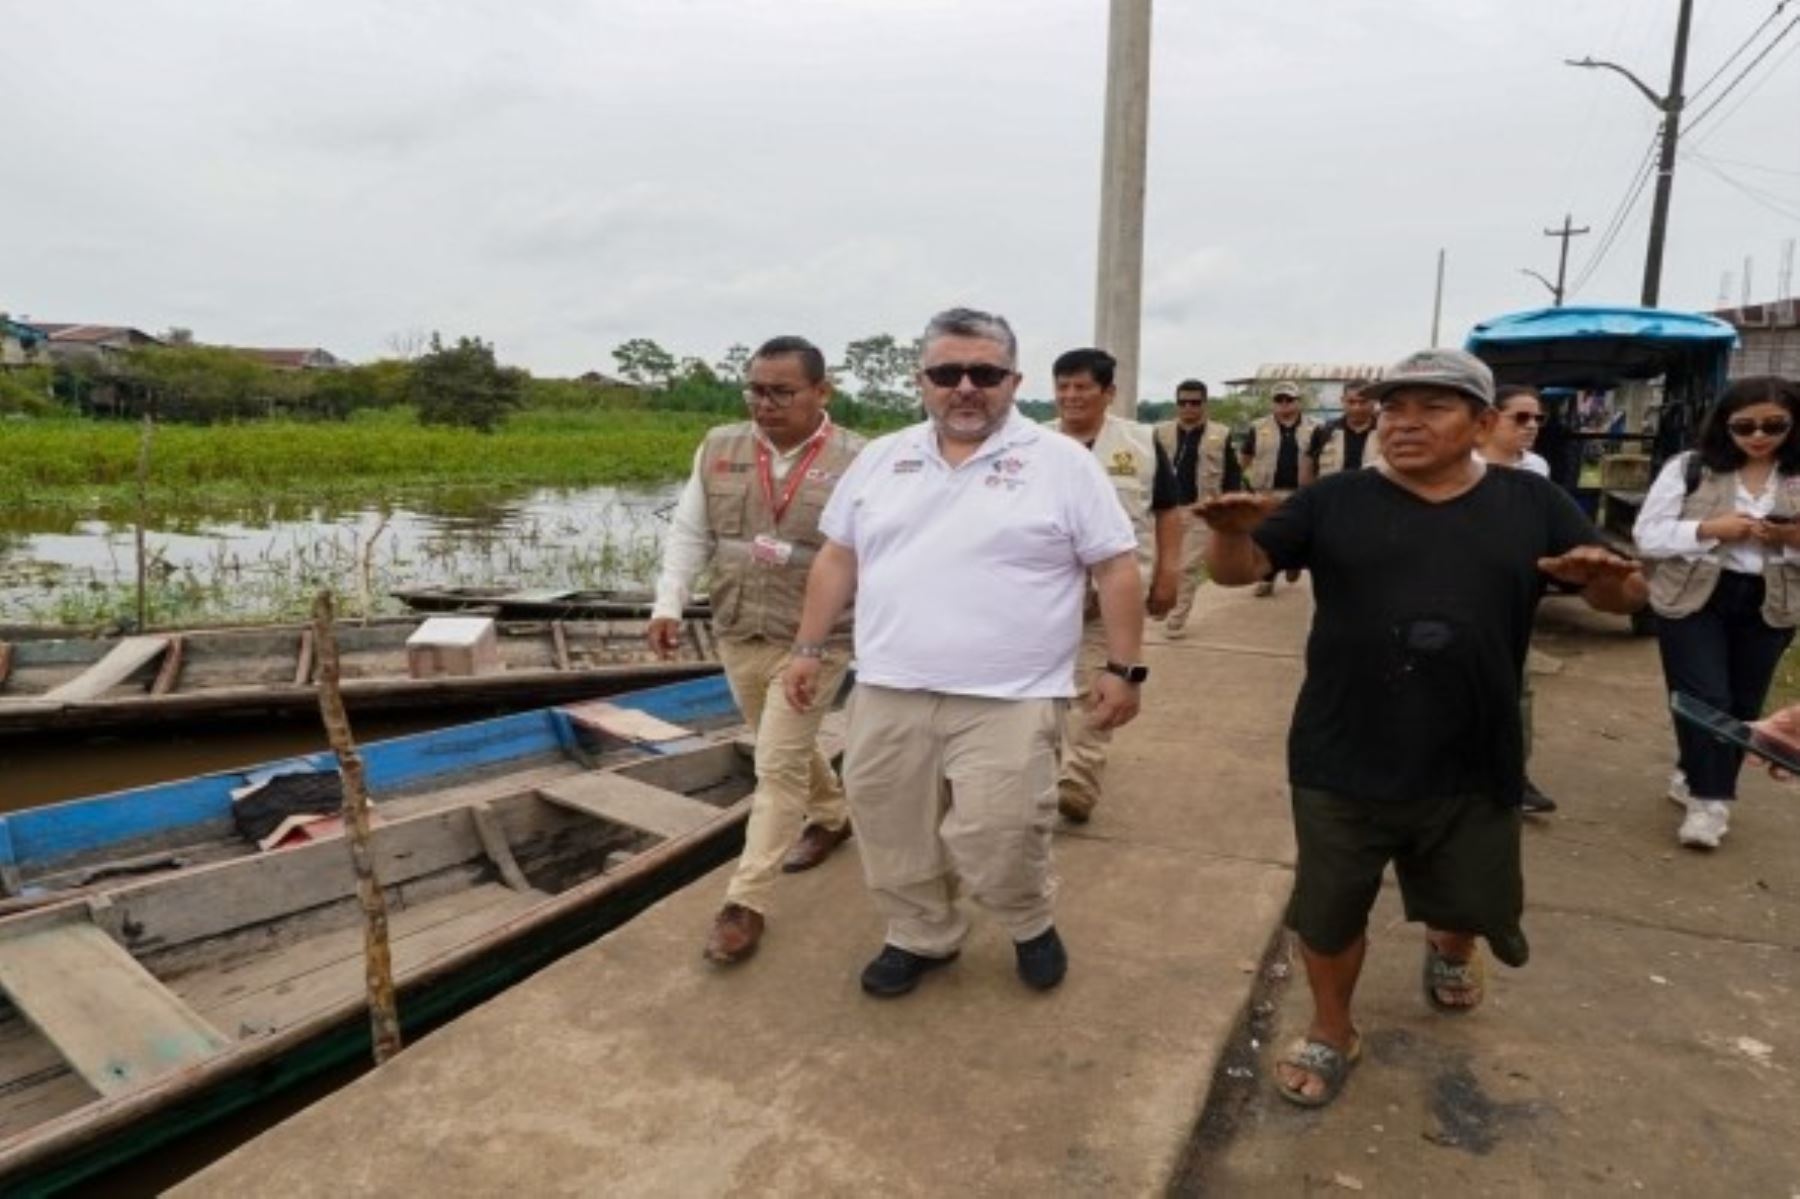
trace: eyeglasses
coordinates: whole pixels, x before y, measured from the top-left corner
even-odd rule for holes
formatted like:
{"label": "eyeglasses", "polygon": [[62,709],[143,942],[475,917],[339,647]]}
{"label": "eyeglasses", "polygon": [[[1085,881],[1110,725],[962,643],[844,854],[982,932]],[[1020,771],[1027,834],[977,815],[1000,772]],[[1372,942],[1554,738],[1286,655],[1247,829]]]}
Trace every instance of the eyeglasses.
{"label": "eyeglasses", "polygon": [[1546,417],[1543,413],[1517,412],[1507,414],[1514,424],[1523,426],[1528,425],[1541,425],[1545,423]]}
{"label": "eyeglasses", "polygon": [[1282,395],[1273,397],[1273,402],[1277,404],[1298,403],[1300,398],[1293,396]]}
{"label": "eyeglasses", "polygon": [[744,387],[742,393],[746,403],[753,406],[760,402],[765,402],[777,409],[786,409],[802,393],[799,389],[752,384]]}
{"label": "eyeglasses", "polygon": [[1758,433],[1770,437],[1780,437],[1788,433],[1792,427],[1792,422],[1785,418],[1776,417],[1759,420],[1749,418],[1729,420],[1726,427],[1732,435],[1739,437],[1749,437]]}
{"label": "eyeglasses", "polygon": [[977,363],[970,364],[948,363],[925,368],[921,372],[934,386],[947,389],[957,387],[965,376],[979,389],[996,388],[1014,375],[1011,368],[991,364]]}
{"label": "eyeglasses", "polygon": [[1177,406],[1183,408],[1198,407],[1202,407],[1208,402],[1204,399],[1179,399],[1175,401]]}

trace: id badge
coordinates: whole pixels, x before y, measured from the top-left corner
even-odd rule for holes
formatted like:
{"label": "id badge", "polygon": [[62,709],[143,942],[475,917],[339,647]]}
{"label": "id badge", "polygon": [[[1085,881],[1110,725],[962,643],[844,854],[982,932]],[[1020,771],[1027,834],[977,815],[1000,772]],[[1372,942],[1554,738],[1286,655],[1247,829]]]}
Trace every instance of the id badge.
{"label": "id badge", "polygon": [[767,534],[759,534],[752,541],[752,557],[754,561],[767,566],[778,567],[786,565],[792,556],[794,547],[791,543]]}

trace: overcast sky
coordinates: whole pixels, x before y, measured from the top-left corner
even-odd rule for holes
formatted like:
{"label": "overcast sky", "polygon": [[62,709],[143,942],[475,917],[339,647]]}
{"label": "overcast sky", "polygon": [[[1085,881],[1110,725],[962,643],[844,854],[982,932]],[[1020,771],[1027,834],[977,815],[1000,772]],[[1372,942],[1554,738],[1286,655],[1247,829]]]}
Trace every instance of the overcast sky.
{"label": "overcast sky", "polygon": [[[1046,394],[1049,357],[1091,340],[1106,0],[534,0],[520,4],[365,0],[0,0],[0,104],[8,116],[0,172],[0,310],[54,320],[190,327],[203,342],[323,347],[360,361],[412,330],[481,334],[509,361],[546,374],[612,369],[610,348],[636,335],[715,361],[730,343],[797,331],[837,356],[848,339],[883,331],[909,338],[934,309],[960,302],[1005,312],[1022,334],[1027,394]],[[1154,397],[1188,374],[1216,382],[1272,361],[1389,361],[1427,339],[1436,250],[1447,248],[1446,339],[1486,316],[1548,302],[1521,266],[1554,275],[1556,242],[1541,234],[1567,211],[1596,232],[1573,243],[1571,279],[1580,278],[1650,141],[1657,115],[1621,78],[1560,63],[1592,52],[1665,87],[1677,0],[1160,0],[1154,19],[1143,392]],[[1693,131],[1677,180],[1663,303],[1714,308],[1724,274],[1753,256],[1758,297],[1773,296],[1783,241],[1800,235],[1800,29]],[[1774,0],[1697,0],[1690,93],[1771,13]],[[1650,189],[1576,300],[1636,302]]]}

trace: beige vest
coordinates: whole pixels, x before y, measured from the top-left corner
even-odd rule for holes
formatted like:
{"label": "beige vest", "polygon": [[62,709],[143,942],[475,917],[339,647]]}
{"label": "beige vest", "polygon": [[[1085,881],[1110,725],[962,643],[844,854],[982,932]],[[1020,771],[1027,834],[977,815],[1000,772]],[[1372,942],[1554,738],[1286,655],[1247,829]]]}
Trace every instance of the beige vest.
{"label": "beige vest", "polygon": [[[1259,418],[1252,426],[1255,454],[1248,470],[1248,482],[1255,491],[1269,491],[1272,487],[1278,460],[1281,437],[1278,425],[1273,415]],[[1295,434],[1303,456],[1319,426],[1317,421],[1303,415],[1296,427]]]}
{"label": "beige vest", "polygon": [[[742,423],[711,429],[703,444],[698,467],[705,493],[708,528],[715,541],[710,584],[715,634],[730,641],[761,638],[784,645],[797,635],[808,570],[825,540],[818,527],[819,517],[835,486],[866,441],[861,436],[833,425],[816,457],[806,465],[797,490],[778,522],[764,490],[757,464],[757,443],[751,423]],[[768,537],[787,558],[782,562],[758,561],[756,537]],[[848,611],[832,629],[832,642],[847,641],[852,624]],[[777,500],[785,494],[793,474],[773,485]],[[799,471],[806,459],[803,451],[790,469]]]}
{"label": "beige vest", "polygon": [[[1340,471],[1344,468],[1345,452],[1345,428],[1340,422],[1334,426],[1320,455],[1318,465],[1318,476],[1322,477]],[[1371,427],[1364,448],[1361,467],[1373,466],[1380,459],[1380,435],[1378,424]]]}
{"label": "beige vest", "polygon": [[[1216,497],[1222,493],[1226,456],[1231,434],[1229,428],[1210,419],[1203,427],[1200,443],[1197,476],[1198,491],[1197,499],[1202,502]],[[1152,431],[1172,465],[1176,455],[1178,432],[1178,422],[1170,420],[1158,423]]]}
{"label": "beige vest", "polygon": [[[1143,424],[1108,414],[1092,446],[1093,452],[1108,477],[1130,521],[1137,540],[1140,571],[1148,582],[1154,556],[1154,534],[1150,511],[1155,481],[1155,450],[1150,429]],[[1061,420],[1051,420],[1048,424],[1061,432]]]}
{"label": "beige vest", "polygon": [[[1718,556],[1711,554],[1696,559],[1680,558],[1658,559],[1651,564],[1649,580],[1651,606],[1658,616],[1677,619],[1697,613],[1711,597],[1723,569]],[[1800,564],[1791,563],[1777,553],[1765,554],[1765,597],[1761,617],[1772,628],[1791,628],[1800,625]],[[1683,500],[1681,520],[1703,520],[1734,513],[1738,479],[1735,472],[1720,474],[1704,469],[1697,489]],[[1800,517],[1800,502],[1779,473],[1770,479],[1777,492],[1772,514]]]}

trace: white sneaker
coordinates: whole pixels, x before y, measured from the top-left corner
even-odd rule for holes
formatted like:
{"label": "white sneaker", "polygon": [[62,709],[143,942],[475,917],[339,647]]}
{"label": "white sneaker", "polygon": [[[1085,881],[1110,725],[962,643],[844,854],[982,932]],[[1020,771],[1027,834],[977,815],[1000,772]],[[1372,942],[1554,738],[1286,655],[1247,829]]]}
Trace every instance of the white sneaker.
{"label": "white sneaker", "polygon": [[1689,808],[1692,802],[1692,796],[1684,772],[1679,769],[1674,769],[1670,774],[1667,796],[1670,801],[1685,810]]}
{"label": "white sneaker", "polygon": [[1726,801],[1700,799],[1689,801],[1687,816],[1682,823],[1678,832],[1678,841],[1684,846],[1696,848],[1716,849],[1728,830],[1730,805]]}

